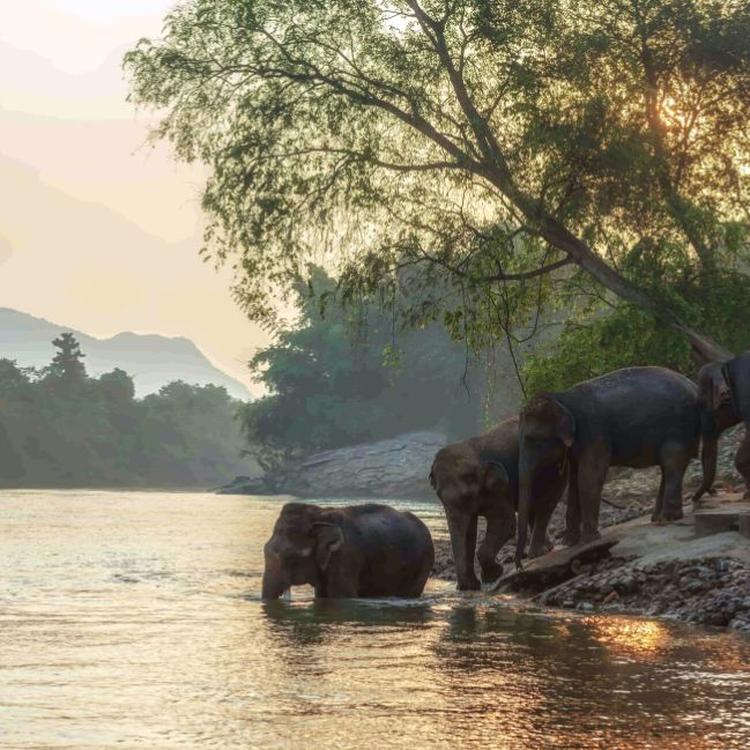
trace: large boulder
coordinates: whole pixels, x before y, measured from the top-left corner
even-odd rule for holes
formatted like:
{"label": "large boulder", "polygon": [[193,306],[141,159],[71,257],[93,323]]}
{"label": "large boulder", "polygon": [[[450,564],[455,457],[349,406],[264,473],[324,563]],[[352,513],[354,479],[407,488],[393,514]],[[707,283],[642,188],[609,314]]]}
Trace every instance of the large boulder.
{"label": "large boulder", "polygon": [[446,436],[439,433],[425,431],[403,434],[390,439],[356,445],[315,454],[306,459],[299,467],[298,471],[290,477],[288,492],[305,497],[329,497],[358,495],[364,497],[399,497],[428,496],[432,494],[428,476],[435,453],[448,442]]}
{"label": "large boulder", "polygon": [[311,498],[343,497],[352,496],[375,498],[424,497],[433,495],[428,477],[434,454],[448,442],[446,436],[440,433],[424,431],[404,434],[389,439],[331,450],[312,455],[295,466],[288,466],[276,476],[254,477],[239,477],[216,491],[223,494],[288,494]]}

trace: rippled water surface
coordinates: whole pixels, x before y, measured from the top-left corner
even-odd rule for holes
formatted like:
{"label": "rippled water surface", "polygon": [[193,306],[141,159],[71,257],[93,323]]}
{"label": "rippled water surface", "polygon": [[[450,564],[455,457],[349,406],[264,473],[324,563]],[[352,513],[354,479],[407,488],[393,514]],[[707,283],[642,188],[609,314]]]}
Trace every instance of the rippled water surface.
{"label": "rippled water surface", "polygon": [[[545,614],[500,599],[454,593],[451,585],[432,580],[420,601],[313,601],[308,590],[295,590],[292,601],[263,604],[259,599],[263,546],[283,500],[179,493],[5,491],[0,496],[0,747],[28,748],[146,747],[447,748],[487,746],[498,748],[747,748],[750,744],[750,638],[643,619]],[[438,506],[410,505],[439,535],[446,532]]]}

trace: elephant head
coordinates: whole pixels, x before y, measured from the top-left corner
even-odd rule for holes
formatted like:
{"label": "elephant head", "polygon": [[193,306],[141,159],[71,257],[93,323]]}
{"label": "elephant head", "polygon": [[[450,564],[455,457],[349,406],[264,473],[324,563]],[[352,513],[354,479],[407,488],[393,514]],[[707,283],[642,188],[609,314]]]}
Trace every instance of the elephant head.
{"label": "elephant head", "polygon": [[[491,520],[501,516],[501,505],[508,502],[510,479],[506,468],[500,460],[479,454],[465,443],[459,443],[442,449],[436,454],[429,477],[433,488],[443,504],[448,523],[456,570],[459,590],[476,590],[481,587],[474,570],[478,515],[484,515],[488,520],[488,537],[490,533]],[[495,580],[502,572],[502,567],[494,561],[496,550],[491,551],[491,545],[483,545],[479,556],[483,579],[487,582]],[[513,509],[511,505],[510,513],[512,522]]]}
{"label": "elephant head", "polygon": [[[576,420],[571,412],[551,395],[544,394],[535,398],[522,410],[520,418],[518,528],[516,552],[516,566],[520,568],[526,544],[529,519],[536,515],[534,505],[537,494],[548,496],[544,489],[558,483],[566,468],[567,450],[574,445],[576,433]],[[530,550],[531,555],[541,554],[544,550]]]}
{"label": "elephant head", "polygon": [[276,523],[271,537],[264,547],[265,565],[262,587],[262,598],[267,599],[279,598],[290,586],[308,584],[319,590],[325,586],[325,578],[332,556],[344,544],[344,534],[340,525],[336,524],[334,515],[325,512],[318,506],[299,503],[289,503],[284,506]]}
{"label": "elephant head", "polygon": [[703,482],[691,500],[696,504],[705,492],[711,492],[716,473],[718,450],[718,437],[722,431],[738,421],[734,411],[732,391],[725,362],[715,362],[703,366],[698,373],[699,403],[701,425]]}

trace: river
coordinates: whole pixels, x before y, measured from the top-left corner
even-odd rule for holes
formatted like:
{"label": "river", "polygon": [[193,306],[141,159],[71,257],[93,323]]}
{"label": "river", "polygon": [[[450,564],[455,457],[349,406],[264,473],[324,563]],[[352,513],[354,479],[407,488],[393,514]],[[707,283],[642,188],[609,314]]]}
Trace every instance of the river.
{"label": "river", "polygon": [[[747,748],[750,744],[750,638],[647,619],[539,612],[509,600],[455,592],[450,584],[431,580],[421,601],[313,601],[310,590],[294,590],[292,600],[264,604],[259,597],[263,547],[284,499],[184,493],[112,491],[1,491],[0,510],[0,748],[203,747],[284,748],[525,748]],[[402,503],[422,517],[436,534],[446,534],[439,505]]]}

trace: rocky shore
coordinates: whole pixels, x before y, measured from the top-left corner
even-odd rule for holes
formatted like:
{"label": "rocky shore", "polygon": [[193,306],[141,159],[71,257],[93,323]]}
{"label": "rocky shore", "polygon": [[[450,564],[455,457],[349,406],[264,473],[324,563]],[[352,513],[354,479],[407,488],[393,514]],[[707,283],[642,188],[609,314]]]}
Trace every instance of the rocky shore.
{"label": "rocky shore", "polygon": [[647,564],[615,557],[594,565],[582,566],[578,576],[536,597],[535,601],[542,605],[587,611],[607,611],[644,614],[650,616],[663,616],[693,623],[725,627],[750,633],[750,571],[744,562],[730,557],[707,557],[666,560]]}
{"label": "rocky shore", "polygon": [[[575,560],[566,580],[543,590],[510,585],[510,589],[540,605],[591,612],[600,611],[657,616],[750,632],[750,542],[731,532],[700,538],[694,537],[690,512],[683,526],[653,527],[648,523],[659,481],[658,469],[642,471],[627,470],[614,472],[605,487],[604,497],[616,506],[603,503],[600,515],[600,529],[617,529],[622,538],[602,560],[580,564]],[[741,498],[741,481],[734,468],[734,455],[743,431],[735,429],[722,438],[716,486],[720,494],[708,503],[718,506]],[[455,571],[448,536],[435,539],[436,555],[433,575],[444,580],[455,580]],[[561,503],[550,522],[550,536],[558,544],[563,534],[565,506]],[[698,485],[701,475],[700,465],[693,461],[686,477],[686,495]],[[508,543],[497,556],[508,571],[512,566],[514,544]]]}

